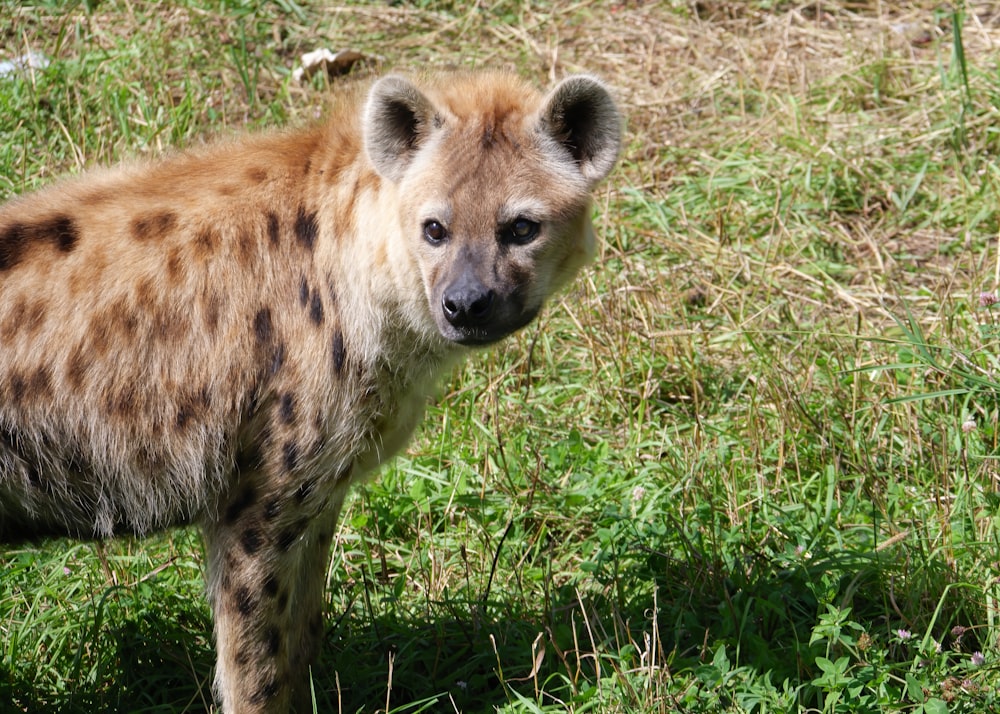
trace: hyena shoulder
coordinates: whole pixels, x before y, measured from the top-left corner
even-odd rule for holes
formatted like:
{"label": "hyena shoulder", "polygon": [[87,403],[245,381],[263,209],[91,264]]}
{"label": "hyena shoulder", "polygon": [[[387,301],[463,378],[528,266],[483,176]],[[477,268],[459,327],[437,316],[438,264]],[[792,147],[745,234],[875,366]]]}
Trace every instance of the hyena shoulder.
{"label": "hyena shoulder", "polygon": [[284,711],[309,691],[302,683],[316,648],[325,560],[342,499],[351,483],[368,474],[405,444],[438,377],[472,349],[494,343],[528,324],[594,251],[588,208],[592,189],[611,170],[619,149],[619,116],[607,89],[589,76],[570,77],[545,96],[511,75],[485,73],[411,79],[393,76],[337,97],[327,118],[314,126],[218,143],[151,162],[92,172],[0,206],[0,542],[50,535],[104,537],[196,521],[204,532],[218,652],[216,687],[225,711]]}

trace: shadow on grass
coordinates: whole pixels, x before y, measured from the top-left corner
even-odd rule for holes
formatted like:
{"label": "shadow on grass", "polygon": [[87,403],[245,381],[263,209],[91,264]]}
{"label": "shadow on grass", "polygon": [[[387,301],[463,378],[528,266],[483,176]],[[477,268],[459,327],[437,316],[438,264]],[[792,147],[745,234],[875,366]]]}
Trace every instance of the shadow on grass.
{"label": "shadow on grass", "polygon": [[[208,644],[210,624],[202,611],[189,606],[171,607],[168,596],[159,599],[156,586],[145,589],[141,597],[123,587],[108,591],[122,593],[129,602],[124,612],[117,604],[107,606],[95,616],[80,622],[67,638],[74,651],[59,657],[59,673],[16,665],[0,671],[0,711],[78,714],[101,712],[206,712],[211,702],[210,675],[214,654]],[[49,665],[44,655],[37,660],[44,665]],[[206,633],[195,638],[192,633]]]}
{"label": "shadow on grass", "polygon": [[[753,547],[740,546],[722,560],[703,553],[687,561],[674,560],[660,552],[650,553],[646,567],[656,583],[658,607],[657,622],[664,649],[672,654],[670,665],[674,672],[697,674],[698,668],[712,661],[715,649],[726,646],[731,666],[747,668],[750,678],[766,677],[776,685],[787,681],[801,708],[823,708],[825,692],[814,684],[824,673],[816,658],[849,656],[853,666],[878,661],[883,672],[895,672],[900,682],[913,664],[919,641],[927,634],[945,650],[970,654],[982,647],[975,631],[987,621],[983,605],[970,590],[949,588],[961,582],[953,566],[931,557],[916,567],[906,552],[848,546],[813,552],[797,548],[776,553],[767,539]],[[904,644],[896,633],[909,630],[913,640]]]}
{"label": "shadow on grass", "polygon": [[[574,584],[551,590],[549,603],[526,603],[513,597],[489,601],[418,602],[419,614],[389,603],[387,593],[371,585],[348,605],[336,598],[313,683],[319,712],[391,711],[396,712],[441,711],[488,712],[521,696],[545,704],[572,702],[595,683],[597,666],[605,673],[637,669],[652,659],[662,670],[685,676],[712,659],[714,649],[724,644],[736,659],[732,663],[797,687],[819,676],[814,659],[827,654],[825,643],[809,641],[828,603],[851,610],[850,619],[886,643],[897,627],[923,634],[950,570],[944,562],[907,579],[905,558],[849,549],[823,553],[791,552],[783,555],[742,547],[724,560],[688,549],[683,558],[665,551],[671,543],[629,539]],[[138,590],[119,589],[103,599],[107,605],[79,627],[78,648],[61,682],[50,682],[46,674],[4,663],[0,669],[0,712],[202,712],[210,710],[213,655],[207,609],[161,589],[162,583]],[[982,615],[972,602],[957,601],[937,618],[934,634],[946,646],[978,649],[971,633],[960,644],[948,641],[953,624],[974,625]],[[820,695],[803,687],[799,704],[815,707]],[[357,600],[383,598],[374,611]],[[538,699],[534,683],[541,683],[546,694]]]}
{"label": "shadow on grass", "polygon": [[[595,570],[592,578],[552,590],[550,603],[520,609],[509,602],[435,604],[428,615],[410,619],[386,616],[372,620],[354,616],[332,628],[316,684],[326,693],[319,711],[371,711],[386,705],[390,652],[394,657],[389,711],[447,711],[488,712],[520,696],[540,704],[572,703],[584,707],[599,676],[625,677],[653,661],[663,676],[697,677],[699,668],[712,661],[716,648],[726,645],[732,665],[746,668],[751,678],[762,677],[797,688],[800,707],[821,706],[824,693],[810,684],[823,674],[815,658],[847,654],[840,645],[812,638],[831,605],[850,610],[849,620],[858,624],[887,656],[884,665],[905,671],[913,660],[913,650],[891,642],[896,629],[911,629],[918,639],[928,628],[943,647],[970,652],[980,648],[974,632],[985,616],[973,599],[956,598],[934,615],[943,588],[956,577],[946,563],[926,562],[919,577],[907,572],[907,558],[858,549],[816,553],[790,553],[786,559],[744,548],[733,560],[713,561],[706,555],[680,561],[634,541],[628,544],[629,555],[608,568],[606,580]],[[649,703],[623,686],[620,703],[641,710]],[[953,625],[968,627],[962,638],[954,638]],[[328,675],[339,671],[341,692]],[[856,639],[861,632],[845,626],[844,632]],[[535,682],[546,694],[536,697]]]}
{"label": "shadow on grass", "polygon": [[[543,612],[525,613],[486,620],[474,616],[437,618],[434,613],[415,618],[392,615],[355,619],[356,612],[329,623],[320,661],[312,672],[318,712],[372,712],[387,705],[392,712],[439,711],[489,711],[509,700],[497,672],[498,653],[507,680],[528,677],[535,638],[545,629]],[[59,683],[40,681],[38,670],[0,665],[0,713],[77,714],[100,712],[208,712],[211,706],[211,681],[214,653],[208,642],[210,621],[181,616],[172,608],[157,608],[155,586],[143,597],[153,597],[142,613],[107,613],[81,625],[75,640],[89,640],[76,654],[74,666],[58,674],[66,679]],[[467,613],[482,609],[478,603],[465,608]]]}

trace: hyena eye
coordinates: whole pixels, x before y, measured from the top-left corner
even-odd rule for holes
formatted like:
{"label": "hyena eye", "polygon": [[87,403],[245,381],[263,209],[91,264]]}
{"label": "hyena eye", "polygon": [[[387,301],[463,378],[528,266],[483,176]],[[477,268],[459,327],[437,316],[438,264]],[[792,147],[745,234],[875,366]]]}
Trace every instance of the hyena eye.
{"label": "hyena eye", "polygon": [[438,244],[444,241],[447,236],[447,231],[441,223],[435,220],[429,220],[424,223],[423,231],[425,240],[432,244]]}
{"label": "hyena eye", "polygon": [[508,242],[518,244],[525,244],[533,240],[538,234],[540,227],[540,223],[522,217],[515,220],[506,227],[503,238]]}

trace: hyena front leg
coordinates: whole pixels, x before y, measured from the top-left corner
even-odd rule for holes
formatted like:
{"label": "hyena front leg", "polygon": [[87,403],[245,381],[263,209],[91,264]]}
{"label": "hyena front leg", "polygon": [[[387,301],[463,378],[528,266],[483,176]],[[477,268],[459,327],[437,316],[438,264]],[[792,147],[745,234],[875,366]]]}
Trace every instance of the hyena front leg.
{"label": "hyena front leg", "polygon": [[292,711],[302,714],[312,711],[310,680],[310,666],[316,663],[322,647],[325,632],[324,615],[326,608],[326,579],[329,567],[332,535],[340,509],[342,499],[338,499],[297,547],[296,568],[289,575],[288,585],[293,595],[290,606],[292,615],[288,620],[287,638],[289,657],[288,665],[289,679],[292,689]]}
{"label": "hyena front leg", "polygon": [[258,485],[260,479],[244,478],[220,510],[218,521],[204,526],[208,564],[208,590],[214,616],[217,656],[215,688],[225,714],[311,711],[308,681],[309,666],[318,653],[322,640],[325,581],[331,541],[343,494],[327,502],[320,510],[305,509],[300,489],[289,494],[270,494]]}

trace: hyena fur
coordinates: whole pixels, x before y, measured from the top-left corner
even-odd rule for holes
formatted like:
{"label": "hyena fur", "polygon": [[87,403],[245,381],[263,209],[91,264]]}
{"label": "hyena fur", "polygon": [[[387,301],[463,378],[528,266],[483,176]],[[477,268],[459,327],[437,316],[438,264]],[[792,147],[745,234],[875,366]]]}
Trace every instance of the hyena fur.
{"label": "hyena fur", "polygon": [[393,75],[335,98],[327,119],[313,127],[240,139],[178,154],[153,163],[94,171],[0,206],[0,544],[53,536],[104,538],[196,522],[204,534],[217,655],[215,690],[224,712],[283,712],[308,703],[308,669],[319,648],[324,600],[323,582],[337,516],[347,490],[405,445],[437,380],[473,349],[496,342],[532,321],[548,297],[569,281],[594,251],[589,194],[614,166],[620,145],[620,116],[606,87],[590,76],[570,76],[544,96],[508,73],[469,73],[412,79]]}

